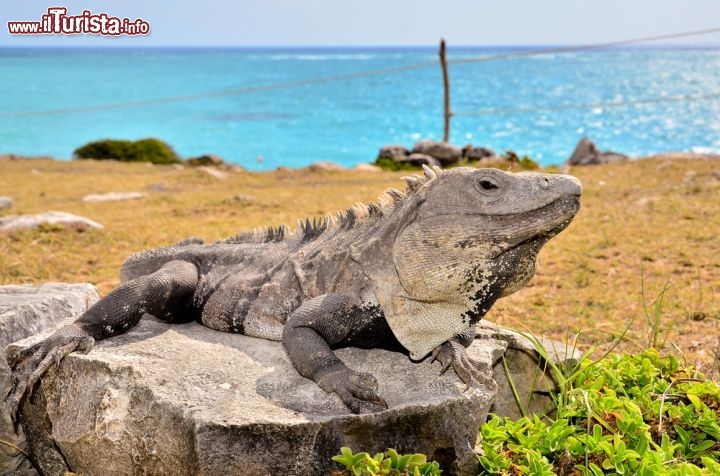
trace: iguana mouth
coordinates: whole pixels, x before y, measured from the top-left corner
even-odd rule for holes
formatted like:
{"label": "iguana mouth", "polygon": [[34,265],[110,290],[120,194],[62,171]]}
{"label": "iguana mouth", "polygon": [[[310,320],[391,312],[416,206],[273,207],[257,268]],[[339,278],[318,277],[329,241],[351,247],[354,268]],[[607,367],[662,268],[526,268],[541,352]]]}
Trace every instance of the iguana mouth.
{"label": "iguana mouth", "polygon": [[[580,194],[573,194],[564,196],[548,204],[523,213],[524,214],[531,213],[553,218],[550,222],[554,225],[549,229],[543,230],[524,239],[497,254],[496,257],[512,250],[527,246],[535,246],[537,251],[552,238],[557,235],[567,227],[579,210],[580,206]],[[561,220],[554,217],[565,217]]]}

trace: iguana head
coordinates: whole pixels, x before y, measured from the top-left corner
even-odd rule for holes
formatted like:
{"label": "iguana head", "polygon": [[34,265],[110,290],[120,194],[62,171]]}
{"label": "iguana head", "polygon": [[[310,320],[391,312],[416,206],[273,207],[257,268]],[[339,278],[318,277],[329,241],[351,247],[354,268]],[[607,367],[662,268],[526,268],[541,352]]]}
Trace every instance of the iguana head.
{"label": "iguana head", "polygon": [[544,244],[567,226],[578,211],[582,184],[572,176],[534,173],[508,173],[495,169],[456,168],[442,173],[426,181],[415,190],[406,206],[414,209],[411,220],[399,228],[392,249],[392,258],[398,282],[385,297],[384,309],[388,322],[399,341],[418,359],[441,343],[449,339],[480,319],[497,299],[517,291],[534,275],[537,254]]}

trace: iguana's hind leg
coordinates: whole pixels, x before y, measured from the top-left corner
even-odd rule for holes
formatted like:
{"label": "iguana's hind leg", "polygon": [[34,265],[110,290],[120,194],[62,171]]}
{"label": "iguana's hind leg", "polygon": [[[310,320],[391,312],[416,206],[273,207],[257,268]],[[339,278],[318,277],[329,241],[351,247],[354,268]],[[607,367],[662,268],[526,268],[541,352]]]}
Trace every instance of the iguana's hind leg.
{"label": "iguana's hind leg", "polygon": [[50,367],[54,363],[59,363],[63,357],[74,351],[90,352],[96,340],[104,339],[122,334],[136,325],[144,313],[152,314],[159,318],[173,322],[182,321],[183,313],[179,312],[183,306],[187,306],[186,315],[193,316],[189,309],[198,279],[198,272],[193,264],[181,261],[171,261],[150,275],[140,277],[124,283],[95,304],[72,324],[60,329],[44,340],[34,345],[16,352],[8,352],[6,358],[13,372],[11,389],[7,398],[13,417],[26,394]]}

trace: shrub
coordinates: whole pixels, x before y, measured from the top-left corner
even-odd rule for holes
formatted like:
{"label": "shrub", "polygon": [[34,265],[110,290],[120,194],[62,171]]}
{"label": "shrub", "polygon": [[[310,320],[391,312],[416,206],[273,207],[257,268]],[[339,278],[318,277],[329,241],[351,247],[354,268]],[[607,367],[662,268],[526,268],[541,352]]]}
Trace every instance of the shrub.
{"label": "shrub", "polygon": [[375,161],[375,165],[379,166],[382,169],[388,171],[417,171],[423,168],[420,166],[416,166],[408,162],[398,162],[391,158],[384,157],[380,157]]}
{"label": "shrub", "polygon": [[353,454],[350,448],[342,447],[340,455],[333,456],[332,460],[345,466],[345,470],[341,472],[334,472],[333,475],[342,476],[401,476],[405,475],[420,476],[439,476],[442,472],[438,463],[434,461],[429,462],[424,454],[415,454],[399,455],[395,449],[389,449],[382,453],[377,453],[374,457],[365,452]]}
{"label": "shrub", "polygon": [[571,389],[558,408],[560,418],[548,423],[536,417],[524,417],[516,421],[495,416],[481,427],[481,438],[484,455],[480,459],[484,474],[601,475],[605,474],[672,475],[691,474],[704,475],[719,474],[720,440],[720,386],[713,382],[696,378],[694,369],[684,367],[673,357],[663,357],[653,348],[637,355],[620,356],[612,354],[596,362],[583,360],[578,371],[572,376]]}
{"label": "shrub", "polygon": [[77,159],[116,160],[124,162],[148,162],[158,164],[166,164],[179,163],[180,159],[171,147],[166,143],[158,139],[152,138],[147,138],[136,141],[107,139],[91,142],[77,149],[73,153],[73,157]]}

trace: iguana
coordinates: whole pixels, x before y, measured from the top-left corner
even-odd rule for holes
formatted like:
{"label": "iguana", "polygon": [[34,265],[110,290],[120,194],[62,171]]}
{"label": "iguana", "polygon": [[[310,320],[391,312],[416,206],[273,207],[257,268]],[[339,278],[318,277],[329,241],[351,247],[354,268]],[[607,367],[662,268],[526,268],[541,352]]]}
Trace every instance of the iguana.
{"label": "iguana", "polygon": [[14,416],[22,399],[53,363],[74,351],[89,352],[95,341],[123,334],[137,324],[145,312],[172,323],[197,320],[211,329],[273,340],[281,340],[292,364],[302,376],[314,380],[325,392],[333,392],[355,413],[375,412],[387,408],[373,376],[350,369],[331,350],[345,346],[405,350],[414,361],[430,355],[441,361],[444,371],[451,367],[466,384],[493,384],[488,369],[468,359],[465,349],[474,339],[474,326],[498,299],[519,290],[534,274],[536,257],[541,247],[570,223],[579,208],[580,182],[572,176],[531,173],[509,173],[494,169],[457,168],[447,171],[425,167],[423,176],[405,177],[406,192],[390,189],[369,205],[359,204],[327,218],[301,221],[293,234],[286,227],[271,227],[247,232],[230,239],[209,244],[192,237],[168,247],[140,252],[129,257],[121,267],[121,285],[95,304],[72,324],[64,327],[41,342],[7,356],[13,371],[13,385],[8,397]]}

